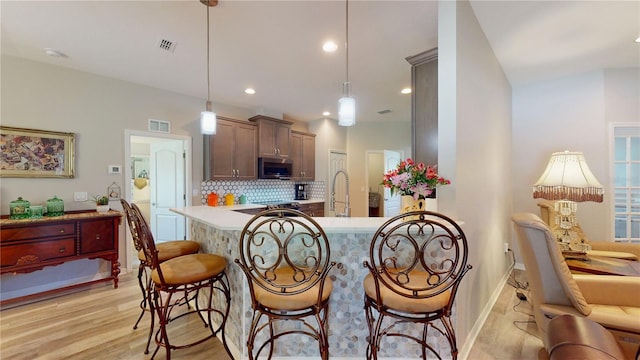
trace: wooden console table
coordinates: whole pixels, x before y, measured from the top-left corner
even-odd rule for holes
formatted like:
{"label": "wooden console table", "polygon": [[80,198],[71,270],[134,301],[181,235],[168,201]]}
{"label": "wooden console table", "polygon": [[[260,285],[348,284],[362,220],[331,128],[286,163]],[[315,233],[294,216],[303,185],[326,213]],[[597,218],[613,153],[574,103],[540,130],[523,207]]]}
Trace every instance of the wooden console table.
{"label": "wooden console table", "polygon": [[635,276],[640,276],[640,262],[636,261],[605,257],[595,256],[587,256],[587,258],[583,260],[579,259],[565,259],[566,262],[569,268],[572,272],[606,275]]}
{"label": "wooden console table", "polygon": [[114,288],[118,288],[118,276],[120,272],[120,264],[118,260],[119,228],[122,216],[120,212],[111,210],[105,213],[98,213],[94,211],[81,211],[69,212],[62,216],[35,219],[12,220],[5,217],[0,220],[0,274],[11,273],[27,273],[40,270],[47,266],[53,266],[80,259],[103,259],[109,261],[111,265],[111,272],[109,277],[10,299],[2,301],[0,305],[29,299],[99,282],[109,281],[113,280]]}

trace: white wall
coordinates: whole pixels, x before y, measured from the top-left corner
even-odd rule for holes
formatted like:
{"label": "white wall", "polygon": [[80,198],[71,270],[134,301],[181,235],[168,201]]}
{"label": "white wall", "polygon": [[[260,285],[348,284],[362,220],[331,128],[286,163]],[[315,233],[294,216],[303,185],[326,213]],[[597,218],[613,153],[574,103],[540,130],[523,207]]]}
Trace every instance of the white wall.
{"label": "white wall", "polygon": [[510,256],[503,252],[503,243],[510,239],[511,194],[508,190],[511,171],[511,87],[478,23],[468,1],[439,2],[439,90],[439,144],[438,159],[439,173],[452,180],[452,185],[438,189],[439,211],[465,222],[463,226],[469,245],[469,262],[473,267],[462,282],[456,303],[456,331],[459,347],[463,346],[490,306],[497,287],[503,279],[510,264]]}
{"label": "white wall", "polygon": [[604,203],[585,202],[579,204],[577,216],[582,228],[592,239],[611,240],[612,195],[611,168],[609,148],[610,124],[617,122],[640,123],[640,72],[638,68],[597,71],[519,87],[514,89],[513,100],[513,175],[514,211],[524,211],[539,214],[537,199],[532,198],[532,186],[544,170],[552,152],[565,150],[582,151],[592,172],[605,188]]}

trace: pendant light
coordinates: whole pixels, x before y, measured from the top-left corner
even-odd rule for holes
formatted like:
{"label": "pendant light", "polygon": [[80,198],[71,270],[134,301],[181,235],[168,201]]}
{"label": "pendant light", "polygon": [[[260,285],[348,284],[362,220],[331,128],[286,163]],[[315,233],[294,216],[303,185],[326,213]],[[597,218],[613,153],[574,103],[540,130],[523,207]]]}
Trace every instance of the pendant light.
{"label": "pendant light", "polygon": [[346,80],[343,84],[343,97],[339,99],[338,125],[343,126],[352,126],[356,124],[355,111],[355,99],[350,94],[351,88],[349,80],[349,59],[348,34],[349,12],[348,0],[346,0],[346,33],[345,42],[346,64]]}
{"label": "pendant light", "polygon": [[205,135],[212,135],[216,134],[216,124],[217,126],[216,114],[212,110],[212,104],[210,98],[210,46],[209,35],[210,31],[209,20],[209,8],[217,5],[218,0],[201,0],[201,3],[207,6],[207,94],[206,111],[201,112],[200,121],[201,133]]}

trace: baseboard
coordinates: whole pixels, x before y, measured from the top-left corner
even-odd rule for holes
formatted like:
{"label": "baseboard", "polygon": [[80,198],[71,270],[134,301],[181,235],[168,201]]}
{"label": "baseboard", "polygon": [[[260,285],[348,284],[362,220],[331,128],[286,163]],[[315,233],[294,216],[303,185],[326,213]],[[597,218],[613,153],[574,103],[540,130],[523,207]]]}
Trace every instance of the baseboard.
{"label": "baseboard", "polygon": [[470,352],[485,322],[490,314],[492,309],[499,297],[510,276],[510,272],[507,272],[503,277],[494,291],[491,297],[485,306],[478,319],[470,331],[469,335],[463,346],[460,350],[458,355],[458,359],[463,360],[467,360]]}

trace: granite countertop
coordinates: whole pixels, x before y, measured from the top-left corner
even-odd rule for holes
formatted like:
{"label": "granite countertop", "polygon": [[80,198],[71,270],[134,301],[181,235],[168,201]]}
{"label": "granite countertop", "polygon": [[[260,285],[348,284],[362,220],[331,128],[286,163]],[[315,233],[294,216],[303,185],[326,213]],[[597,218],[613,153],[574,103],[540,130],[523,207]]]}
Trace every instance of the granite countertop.
{"label": "granite countertop", "polygon": [[[212,226],[221,230],[242,230],[247,222],[252,218],[252,215],[241,213],[233,210],[246,210],[260,208],[264,208],[264,205],[254,204],[242,204],[244,205],[221,206],[212,207],[208,206],[194,206],[179,208],[173,208],[170,210],[186,217]],[[380,217],[314,217],[314,220],[323,228],[326,233],[374,233],[382,223],[388,219]],[[294,200],[301,204],[324,202],[324,200]]]}
{"label": "granite countertop", "polygon": [[9,219],[8,217],[0,219],[0,226],[14,225],[21,224],[38,223],[60,221],[79,219],[93,218],[115,216],[122,216],[121,212],[114,210],[110,210],[105,213],[99,213],[95,211],[86,211],[68,212],[61,216],[56,216],[50,217],[46,215],[40,218],[16,219]]}

